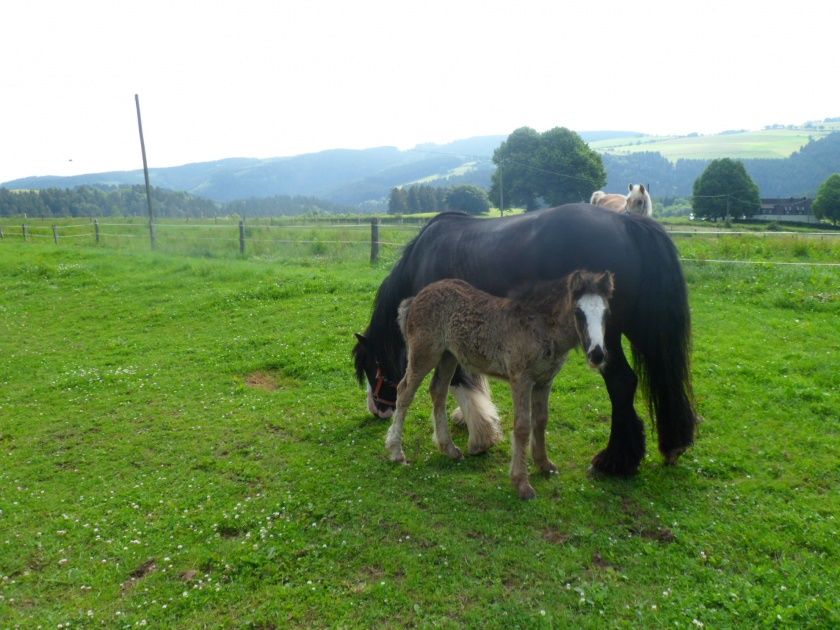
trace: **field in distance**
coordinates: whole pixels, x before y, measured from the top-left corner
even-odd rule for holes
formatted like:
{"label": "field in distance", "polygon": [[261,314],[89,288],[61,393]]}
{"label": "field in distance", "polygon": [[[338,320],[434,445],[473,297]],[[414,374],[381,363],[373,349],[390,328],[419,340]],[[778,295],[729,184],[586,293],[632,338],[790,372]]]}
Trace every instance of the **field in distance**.
{"label": "field in distance", "polygon": [[742,130],[711,135],[661,136],[645,135],[611,138],[590,142],[590,146],[598,152],[619,155],[641,152],[659,152],[667,159],[673,162],[679,159],[714,159],[726,157],[738,159],[763,158],[786,158],[812,140],[820,139],[833,132],[840,131],[840,123],[821,123],[812,127],[788,127],[780,129],[766,129],[758,131]]}

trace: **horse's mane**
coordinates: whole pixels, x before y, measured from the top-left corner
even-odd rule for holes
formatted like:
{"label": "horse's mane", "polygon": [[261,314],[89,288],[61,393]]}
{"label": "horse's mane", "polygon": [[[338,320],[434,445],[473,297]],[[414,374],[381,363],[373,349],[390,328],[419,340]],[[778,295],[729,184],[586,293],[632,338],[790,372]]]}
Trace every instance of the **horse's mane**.
{"label": "horse's mane", "polygon": [[[545,314],[551,314],[568,309],[570,305],[569,296],[569,283],[573,275],[579,272],[573,272],[559,279],[546,280],[517,287],[508,293],[508,298],[517,302],[525,309]],[[603,293],[597,283],[603,274],[586,273],[580,276],[584,283],[575,290],[580,295],[588,293]]]}
{"label": "horse's mane", "polygon": [[[399,364],[403,359],[404,349],[404,342],[397,323],[397,313],[400,302],[413,294],[412,283],[413,274],[409,272],[409,266],[414,263],[412,254],[417,243],[431,227],[445,220],[471,218],[464,212],[445,212],[437,215],[427,222],[420,231],[406,246],[401,257],[380,286],[375,297],[371,319],[364,336],[371,342],[370,346],[375,348],[377,362],[389,373],[398,374],[403,370]],[[364,375],[362,355],[365,351],[362,344],[357,344],[353,351],[357,379],[363,384]]]}
{"label": "horse's mane", "polygon": [[567,304],[569,274],[559,279],[545,280],[521,285],[511,290],[507,297],[527,310],[547,314],[552,312],[558,307],[558,302],[562,301],[564,308]]}

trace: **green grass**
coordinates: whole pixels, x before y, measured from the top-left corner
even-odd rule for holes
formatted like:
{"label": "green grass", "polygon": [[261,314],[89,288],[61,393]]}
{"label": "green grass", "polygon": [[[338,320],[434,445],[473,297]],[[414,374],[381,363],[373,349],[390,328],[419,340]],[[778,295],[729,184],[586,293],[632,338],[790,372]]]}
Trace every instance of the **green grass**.
{"label": "green grass", "polygon": [[723,134],[691,136],[644,136],[632,138],[620,138],[604,140],[589,143],[593,149],[602,153],[625,154],[640,152],[658,152],[671,161],[682,159],[712,159],[726,157],[737,159],[762,158],[786,158],[813,139],[819,139],[838,129],[837,124],[825,124],[823,130],[805,128],[791,129],[772,129]]}
{"label": "green grass", "polygon": [[[431,444],[430,405],[419,395],[407,424],[405,447],[411,466],[391,466],[384,454],[385,423],[369,417],[351,371],[352,333],[365,327],[375,291],[400,249],[386,247],[382,264],[370,267],[366,248],[313,255],[305,248],[248,255],[157,253],[7,239],[0,242],[0,627],[392,627],[591,628],[620,627],[828,627],[840,624],[835,594],[839,586],[840,374],[837,369],[840,270],[828,267],[763,267],[686,263],[694,325],[694,385],[703,422],[697,443],[674,468],[663,467],[652,443],[639,475],[629,481],[589,477],[588,459],[607,442],[609,405],[603,384],[575,353],[555,384],[548,441],[559,475],[533,480],[539,498],[526,504],[517,500],[508,480],[509,440],[484,456],[451,463]],[[767,253],[724,239],[693,237],[677,241],[687,257],[763,256],[775,260],[828,260],[837,250],[821,251],[817,241],[803,239],[804,255],[792,254],[781,239],[757,240]],[[506,432],[511,429],[510,398],[504,383],[493,384]],[[188,252],[189,242],[167,245]]]}

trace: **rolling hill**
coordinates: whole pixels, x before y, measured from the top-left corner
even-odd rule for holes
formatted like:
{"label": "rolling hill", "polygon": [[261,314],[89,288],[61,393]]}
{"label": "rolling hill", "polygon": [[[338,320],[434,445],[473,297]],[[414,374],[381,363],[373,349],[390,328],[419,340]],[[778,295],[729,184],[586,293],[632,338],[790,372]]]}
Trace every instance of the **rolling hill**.
{"label": "rolling hill", "polygon": [[[467,183],[488,187],[493,170],[492,153],[507,137],[501,135],[469,138],[446,144],[424,144],[405,151],[390,146],[359,150],[338,149],[289,157],[263,159],[237,158],[149,170],[153,186],[180,191],[219,202],[281,195],[318,197],[334,203],[379,210],[392,187],[415,183],[448,186]],[[693,182],[712,158],[732,157],[744,160],[745,166],[765,196],[790,196],[813,195],[821,182],[832,173],[840,171],[840,122],[829,122],[751,132],[737,131],[708,136],[656,137],[629,131],[582,132],[580,136],[602,155],[608,175],[607,190],[624,190],[628,182],[647,182],[655,195],[689,196]],[[29,177],[0,184],[9,189],[36,189],[143,184],[142,170],[61,177]]]}

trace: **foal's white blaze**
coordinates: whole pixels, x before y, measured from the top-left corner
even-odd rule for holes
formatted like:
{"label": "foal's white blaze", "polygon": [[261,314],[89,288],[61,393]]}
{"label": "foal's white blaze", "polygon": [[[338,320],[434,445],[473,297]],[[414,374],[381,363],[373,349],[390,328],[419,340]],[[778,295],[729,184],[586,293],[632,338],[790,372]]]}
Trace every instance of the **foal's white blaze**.
{"label": "foal's white blaze", "polygon": [[607,304],[602,296],[594,294],[585,294],[578,301],[578,306],[584,314],[586,321],[588,337],[589,337],[589,346],[586,350],[587,354],[599,347],[603,350],[605,346],[604,337],[604,316],[607,309]]}

